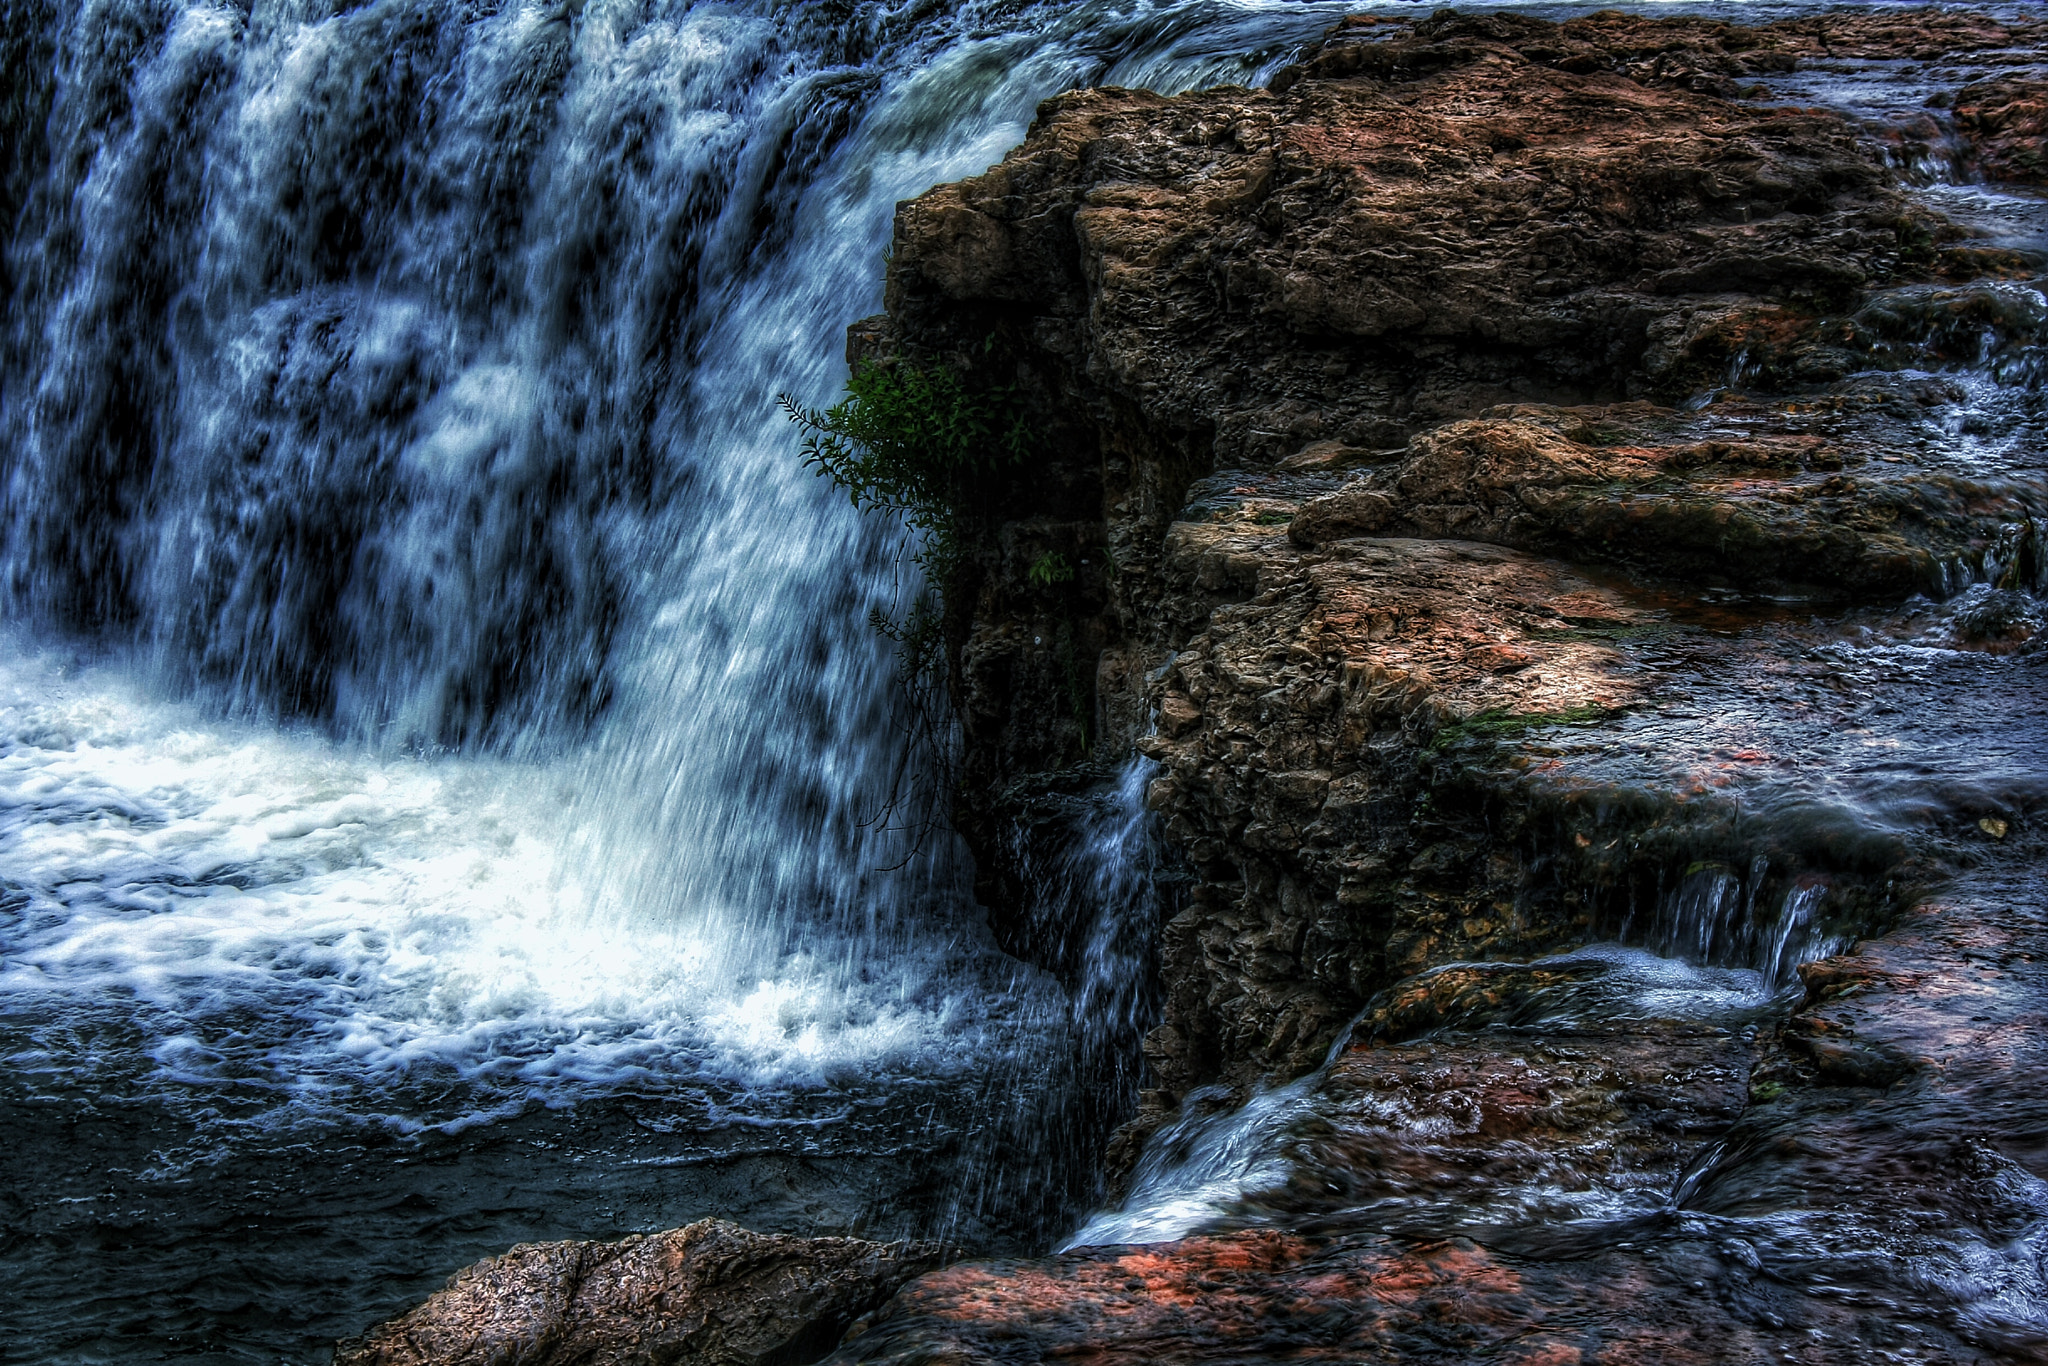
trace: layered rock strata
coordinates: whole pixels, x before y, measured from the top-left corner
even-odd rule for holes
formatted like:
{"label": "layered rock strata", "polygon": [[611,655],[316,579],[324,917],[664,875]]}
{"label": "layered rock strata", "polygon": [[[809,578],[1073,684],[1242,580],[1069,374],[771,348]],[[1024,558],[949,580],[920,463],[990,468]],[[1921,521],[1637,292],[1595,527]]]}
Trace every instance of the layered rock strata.
{"label": "layered rock strata", "polygon": [[[1959,13],[1817,18],[1757,29],[1602,15],[1557,26],[1510,15],[1344,25],[1264,91],[1080,92],[1047,103],[1026,142],[994,170],[901,207],[886,315],[855,331],[860,354],[946,359],[1043,395],[1046,458],[1000,491],[1003,516],[955,585],[953,690],[967,740],[958,819],[981,857],[1000,928],[1022,919],[1007,834],[1041,776],[1145,745],[1168,766],[1156,804],[1199,875],[1168,973],[1175,1000],[1152,1057],[1168,1092],[1224,1073],[1305,1066],[1374,989],[1445,954],[1527,952],[1610,927],[1597,911],[1530,919],[1503,937],[1487,908],[1536,894],[1512,849],[1410,818],[1434,773],[1432,736],[1479,713],[1623,712],[1656,691],[1599,646],[1601,631],[1632,630],[1615,582],[1587,582],[1586,566],[1630,575],[1642,594],[1750,591],[1838,607],[1954,588],[2046,512],[2039,457],[2006,413],[1983,458],[1956,460],[1944,422],[1969,405],[1963,382],[1928,372],[1968,360],[2023,386],[2040,362],[2039,250],[1929,208],[1887,170],[1886,125],[1769,103],[1753,80],[1820,56],[1942,55],[2016,81],[2036,70],[2038,30]],[[1026,569],[1050,550],[1082,566],[1072,584],[1034,585]],[[1402,898],[1431,904],[1437,930],[1400,924]]]}
{"label": "layered rock strata", "polygon": [[[1924,186],[1931,177],[2037,178],[2041,26],[1952,11],[1884,11],[1753,27],[1601,15],[1557,25],[1511,15],[1346,23],[1261,91],[1081,92],[1046,103],[1026,142],[997,168],[901,206],[885,316],[856,330],[859,355],[945,362],[1037,395],[1047,432],[1035,467],[978,491],[995,514],[952,588],[952,689],[966,740],[959,809],[1000,934],[1027,954],[1059,939],[1036,921],[1013,833],[1127,753],[1156,765],[1148,799],[1184,881],[1161,935],[1165,1017],[1145,1042],[1150,1088],[1111,1174],[1133,1186],[1125,1229],[1184,1241],[961,1266],[915,1283],[835,1360],[1254,1359],[1972,1361],[2048,1352],[2042,1090],[2042,845],[2048,459],[2041,402],[2048,216],[2023,194]],[[1233,1195],[1172,1173],[1256,1149]],[[1774,98],[1840,78],[1856,87],[1832,109]],[[1082,567],[1070,584],[1033,583],[1026,569],[1053,552]]]}

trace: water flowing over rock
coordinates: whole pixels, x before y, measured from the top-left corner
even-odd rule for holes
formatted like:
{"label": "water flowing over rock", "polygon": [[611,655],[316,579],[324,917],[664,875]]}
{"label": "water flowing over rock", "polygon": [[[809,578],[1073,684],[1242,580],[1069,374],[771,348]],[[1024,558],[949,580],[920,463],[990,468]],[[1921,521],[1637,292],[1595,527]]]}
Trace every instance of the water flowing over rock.
{"label": "water flowing over rock", "polygon": [[[1002,835],[1094,747],[1146,755],[1164,862],[1182,875],[1160,943],[1164,1000],[1140,1115],[1113,1150],[1121,1196],[1050,1260],[962,1264],[910,1285],[834,1362],[1033,1360],[1082,1351],[1105,1360],[1809,1361],[2037,1359],[2048,1347],[2043,1076],[2042,765],[2041,543],[2048,506],[2041,391],[2048,225],[2030,181],[2039,21],[1946,11],[1881,11],[1738,24],[1606,14],[1555,23],[1515,14],[1348,19],[1260,90],[1082,91],[1045,103],[1025,143],[989,174],[938,189],[899,210],[885,315],[854,330],[857,355],[945,360],[1040,395],[1053,435],[957,578],[952,686],[967,742],[958,812],[1001,927],[1021,913]],[[1044,645],[1056,609],[1100,653],[1089,723],[1065,727]],[[1022,570],[1051,549],[1090,565],[1055,608]]]}
{"label": "water flowing over rock", "polygon": [[[1914,9],[1706,0],[1693,13],[1355,13],[1327,0],[1033,1],[379,0],[342,4],[18,0],[6,7],[0,438],[0,1128],[14,1163],[0,1205],[9,1351],[46,1360],[305,1358],[491,1253],[421,1308],[342,1348],[344,1361],[987,1361],[2037,1361],[2048,1353],[2048,1055],[2043,807],[2048,800],[2048,208],[2041,197],[2045,26],[2032,8]],[[1034,454],[963,480],[941,619],[949,713],[902,743],[934,703],[872,626],[919,599],[899,525],[867,518],[804,468],[772,396],[830,403],[846,324],[851,359],[934,364],[1023,400]]]}
{"label": "water flowing over rock", "polygon": [[[455,1267],[520,1243],[673,1228],[716,1213],[768,1231],[950,1238],[986,1250],[1046,1242],[1093,1200],[1105,1131],[1128,1114],[1152,989],[1082,965],[1061,979],[1001,954],[972,898],[969,860],[929,807],[945,787],[898,744],[909,707],[891,647],[867,623],[917,593],[894,527],[866,520],[797,461],[776,393],[830,403],[847,323],[876,308],[893,205],[999,158],[1043,97],[1077,85],[1260,81],[1328,17],[1293,0],[1145,7],[752,0],[386,1],[24,0],[4,7],[0,240],[0,865],[0,1130],[17,1172],[0,1196],[1,1331],[12,1353],[50,1362],[183,1356],[301,1361],[429,1293]],[[1151,917],[1104,916],[1099,965],[1152,941]],[[1098,1007],[1122,1015],[1107,1050],[1091,1040]]]}

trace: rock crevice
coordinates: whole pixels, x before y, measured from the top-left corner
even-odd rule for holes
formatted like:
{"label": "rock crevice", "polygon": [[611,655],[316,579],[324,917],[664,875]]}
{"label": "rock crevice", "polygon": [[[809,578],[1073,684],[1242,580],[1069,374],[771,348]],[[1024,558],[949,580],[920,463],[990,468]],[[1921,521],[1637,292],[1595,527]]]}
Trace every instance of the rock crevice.
{"label": "rock crevice", "polygon": [[[1132,1204],[1105,1227],[1193,1233],[1186,1241],[955,1267],[916,1283],[835,1361],[1112,1359],[1833,1361],[2033,1359],[2043,1349],[2039,1116],[2038,1063],[2011,1022],[2040,1017],[2039,835],[2041,713],[2048,470],[2040,405],[2048,238],[2024,194],[1937,192],[1944,177],[2037,181],[2041,25],[1958,11],[1838,13],[1755,27],[1603,14],[1558,24],[1512,15],[1347,20],[1262,90],[1076,92],[1051,101],[1002,165],[901,205],[877,353],[978,366],[1034,395],[1049,424],[1039,479],[1061,497],[1011,505],[954,586],[952,692],[966,742],[956,821],[976,851],[997,932],[1027,955],[1039,937],[1012,833],[1126,753],[1156,764],[1147,799],[1182,878],[1160,933],[1164,1017],[1144,1042],[1149,1089],[1110,1161]],[[1086,725],[1048,683],[1049,604],[1020,583],[1030,556],[1056,544],[1091,562],[1066,601],[1093,664]],[[1172,1180],[1224,1136],[1260,1158],[1227,1197]],[[1839,76],[1911,97],[1793,98]]]}

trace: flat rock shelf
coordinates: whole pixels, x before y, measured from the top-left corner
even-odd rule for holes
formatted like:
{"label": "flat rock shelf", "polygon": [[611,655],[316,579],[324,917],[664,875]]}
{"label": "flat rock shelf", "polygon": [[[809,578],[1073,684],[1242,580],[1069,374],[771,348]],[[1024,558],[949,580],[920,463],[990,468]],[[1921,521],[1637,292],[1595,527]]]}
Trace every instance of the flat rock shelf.
{"label": "flat rock shelf", "polygon": [[[1054,1257],[961,1264],[911,1283],[833,1362],[988,1361],[2021,1361],[2048,1353],[2043,1007],[2048,474],[2040,127],[2043,30],[2027,16],[1872,8],[1744,26],[1717,18],[1364,13],[1341,23],[1258,90],[1077,92],[1046,103],[1025,142],[989,174],[939,188],[899,210],[886,314],[853,330],[854,355],[981,370],[1044,398],[1060,452],[1009,489],[959,579],[953,679],[974,778],[959,807],[1001,935],[1043,942],[1002,834],[1093,771],[1083,745],[1140,753],[1175,897],[1160,931],[1163,1001],[1138,1116],[1110,1148],[1113,1199]],[[1061,621],[1097,650],[1095,732],[1066,721],[1038,649]],[[1022,571],[1050,551],[1092,567],[1055,595]]]}

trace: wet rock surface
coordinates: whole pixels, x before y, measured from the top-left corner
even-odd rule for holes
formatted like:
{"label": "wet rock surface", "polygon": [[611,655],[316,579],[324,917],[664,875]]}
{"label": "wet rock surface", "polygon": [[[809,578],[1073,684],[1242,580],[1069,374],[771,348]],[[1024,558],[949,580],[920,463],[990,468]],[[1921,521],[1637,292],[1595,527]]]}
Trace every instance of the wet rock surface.
{"label": "wet rock surface", "polygon": [[[2048,1355],[2048,1163],[2041,1032],[2047,727],[2048,415],[2042,403],[2048,217],[2034,192],[2043,38],[2039,21],[1951,11],[1846,12],[1757,27],[1601,14],[1559,25],[1511,15],[1348,21],[1263,91],[1082,92],[1047,103],[1026,144],[995,170],[904,205],[875,353],[983,366],[1046,401],[1045,498],[1022,498],[956,588],[954,690],[966,742],[959,820],[984,862],[984,891],[1021,951],[1058,937],[1030,920],[1004,842],[1128,750],[1155,764],[1147,797],[1176,883],[1159,937],[1163,1001],[1138,1116],[1111,1148],[1112,1205],[1053,1259],[956,1266],[910,1285],[835,1361],[1111,1359],[1987,1361]],[[1023,585],[1023,566],[1053,547],[1089,565],[1059,599]],[[1044,724],[1073,713],[1073,659],[1094,659],[1089,724]]]}
{"label": "wet rock surface", "polygon": [[[858,355],[939,359],[1020,387],[1046,425],[1031,467],[981,492],[998,512],[953,586],[951,687],[965,737],[957,821],[978,850],[990,904],[1013,908],[1023,893],[1006,868],[1012,785],[1127,746],[1150,721],[1144,678],[1247,579],[1215,565],[1193,595],[1161,563],[1203,480],[1234,470],[1301,485],[1251,514],[1275,525],[1318,492],[1296,529],[1305,547],[1337,534],[1474,538],[1716,586],[1868,597],[1930,590],[2017,519],[2041,516],[2039,415],[2002,392],[2037,380],[2042,357],[2042,214],[2013,196],[1938,197],[1915,189],[1917,158],[1946,175],[1970,162],[1957,114],[1929,100],[1973,84],[2038,76],[2039,26],[1963,14],[1884,14],[1758,27],[1598,15],[1559,26],[1507,15],[1345,24],[1266,91],[1225,89],[1171,99],[1111,89],[1049,100],[1026,143],[986,175],[940,188],[902,206],[884,316],[855,329]],[[1027,571],[1049,553],[1075,568],[1070,582],[1039,584]],[[1796,392],[1806,407],[1741,401]],[[1707,418],[1682,408],[1719,397]]]}
{"label": "wet rock surface", "polygon": [[829,1351],[850,1324],[886,1300],[900,1285],[944,1260],[937,1245],[757,1234],[721,1220],[705,1220],[674,1231],[619,1241],[525,1244],[462,1271],[425,1304],[337,1348],[336,1366],[543,1366],[572,1363],[756,1366],[813,1361]]}
{"label": "wet rock surface", "polygon": [[[1201,876],[1166,936],[1169,1018],[1152,1040],[1153,1067],[1165,1086],[1232,1071],[1301,1070],[1380,984],[1451,960],[1533,954],[1616,934],[1784,975],[1762,923],[1803,886],[1819,890],[1840,935],[1882,924],[1950,854],[1925,821],[1963,822],[2027,809],[2037,798],[2008,685],[2024,695],[2032,678],[2015,659],[2009,684],[1973,676],[2007,640],[1975,622],[2008,620],[1994,590],[1974,588],[1945,610],[1836,612],[1679,596],[1553,561],[1471,542],[1368,538],[1304,555],[1273,529],[1215,524],[1177,528],[1170,564],[1197,580],[1221,558],[1259,577],[1251,600],[1219,608],[1161,674],[1160,730],[1139,745],[1162,765],[1153,803]],[[1686,878],[1744,882],[1741,925],[1682,929]]]}
{"label": "wet rock surface", "polygon": [[[1699,1009],[1700,984],[1662,983],[1693,999],[1689,1020],[1655,1019],[1673,1004],[1638,990],[1633,1012],[1587,998],[1598,957],[1449,968],[1390,992],[1361,1027],[1426,1028],[1418,1040],[1355,1042],[1312,1077],[1215,1117],[1257,1148],[1256,1167],[1204,1216],[1205,1233],[1147,1245],[1082,1247],[1038,1262],[967,1263],[912,1283],[834,1362],[1042,1360],[1077,1352],[1106,1360],[1693,1361],[2039,1361],[2048,1347],[2041,1255],[2048,1235],[2042,1036],[2048,939],[2039,836],[2015,846],[2010,824],[1953,883],[1855,952],[1805,964],[1790,1017],[1732,998]],[[1201,1139],[1185,1121],[1147,1154],[1170,1171],[1175,1140]],[[1494,1015],[1552,1023],[1465,1027]]]}
{"label": "wet rock surface", "polygon": [[[1326,1238],[1261,1231],[1207,1236],[1157,1246],[1090,1249],[1033,1263],[967,1265],[914,1283],[875,1328],[830,1359],[836,1363],[1046,1360],[1078,1355],[1101,1361],[1512,1362],[1708,1363],[1773,1360],[1831,1364],[1870,1361],[1868,1338],[1856,1310],[1821,1301],[1801,1303],[1797,1319],[1774,1326],[1734,1320],[1700,1274],[1722,1265],[1709,1238],[1665,1238],[1654,1252],[1627,1245],[1555,1259],[1497,1251],[1467,1239],[1409,1242],[1369,1236]],[[1984,1360],[1939,1329],[1899,1332],[1890,1345],[1904,1361]],[[1757,1276],[1734,1292],[1774,1303],[1778,1287]]]}

